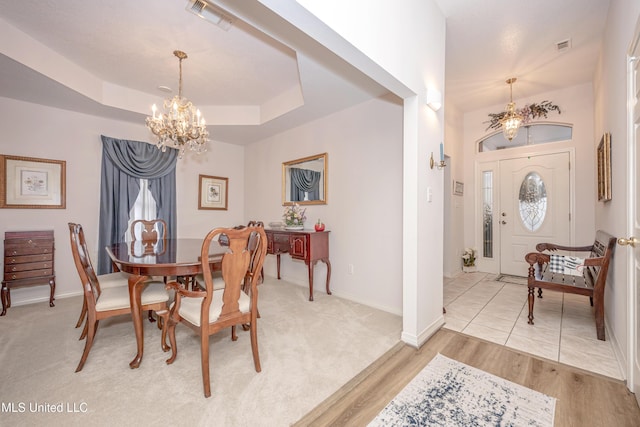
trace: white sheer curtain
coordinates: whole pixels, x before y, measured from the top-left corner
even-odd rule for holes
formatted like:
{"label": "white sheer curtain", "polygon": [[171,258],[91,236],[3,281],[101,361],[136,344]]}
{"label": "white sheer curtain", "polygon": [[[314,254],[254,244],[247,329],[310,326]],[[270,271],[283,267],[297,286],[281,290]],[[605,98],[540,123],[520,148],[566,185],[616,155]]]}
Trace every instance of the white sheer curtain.
{"label": "white sheer curtain", "polygon": [[[129,218],[127,230],[125,232],[124,240],[129,243],[131,242],[131,236],[129,231],[131,227],[132,222],[139,219],[150,220],[157,218],[157,209],[156,202],[149,189],[148,180],[146,179],[140,179],[140,190],[135,202],[129,214]],[[136,231],[136,240],[141,240],[141,228]]]}

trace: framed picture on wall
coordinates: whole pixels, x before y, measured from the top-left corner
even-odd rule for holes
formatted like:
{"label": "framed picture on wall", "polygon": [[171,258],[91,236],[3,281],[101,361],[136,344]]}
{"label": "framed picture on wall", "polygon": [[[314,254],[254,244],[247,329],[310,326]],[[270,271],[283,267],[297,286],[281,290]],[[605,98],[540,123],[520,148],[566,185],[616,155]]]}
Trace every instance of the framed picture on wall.
{"label": "framed picture on wall", "polygon": [[612,200],[611,175],[611,137],[610,133],[605,133],[602,138],[597,148],[597,180],[598,200],[604,202]]}
{"label": "framed picture on wall", "polygon": [[0,208],[14,208],[29,209],[33,208],[48,209],[66,209],[66,161],[6,155],[0,155]]}
{"label": "framed picture on wall", "polygon": [[462,182],[454,180],[453,185],[453,194],[462,196],[464,191],[464,185]]}
{"label": "framed picture on wall", "polygon": [[228,210],[228,178],[203,175],[199,175],[199,194],[198,209],[223,210]]}

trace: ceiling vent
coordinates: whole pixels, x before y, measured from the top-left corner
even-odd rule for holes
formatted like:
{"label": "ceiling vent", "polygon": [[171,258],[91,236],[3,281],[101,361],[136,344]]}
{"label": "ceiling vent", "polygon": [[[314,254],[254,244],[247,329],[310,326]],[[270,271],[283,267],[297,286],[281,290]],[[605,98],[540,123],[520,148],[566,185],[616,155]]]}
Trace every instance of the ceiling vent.
{"label": "ceiling vent", "polygon": [[235,18],[222,9],[203,0],[190,0],[186,6],[186,10],[197,15],[202,18],[218,26],[227,32],[232,25]]}
{"label": "ceiling vent", "polygon": [[563,52],[569,50],[571,47],[571,39],[567,39],[556,43],[556,48],[558,52]]}

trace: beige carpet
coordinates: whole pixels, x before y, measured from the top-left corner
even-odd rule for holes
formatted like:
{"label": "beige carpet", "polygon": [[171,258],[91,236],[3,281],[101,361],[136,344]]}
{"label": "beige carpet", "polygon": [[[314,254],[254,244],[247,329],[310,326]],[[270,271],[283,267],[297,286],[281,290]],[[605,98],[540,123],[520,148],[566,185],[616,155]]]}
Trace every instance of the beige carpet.
{"label": "beige carpet", "polygon": [[[172,366],[164,363],[169,354],[161,351],[159,343],[160,331],[145,320],[145,354],[140,369],[132,370],[127,365],[136,352],[133,328],[128,316],[101,322],[97,339],[82,372],[74,373],[85,342],[78,340],[80,330],[74,328],[81,306],[81,297],[56,300],[56,307],[50,309],[47,303],[13,307],[0,320],[0,396],[2,425],[119,425],[288,426],[303,416],[399,341],[401,326],[401,317],[321,293],[316,293],[314,302],[308,302],[308,289],[268,277],[260,289],[259,343],[262,372],[256,373],[253,366],[248,332],[239,331],[239,341],[231,342],[229,330],[212,337],[210,352],[212,395],[208,400],[203,396],[198,339],[191,330],[181,325],[177,326],[178,357]],[[52,412],[61,407],[64,413]]]}

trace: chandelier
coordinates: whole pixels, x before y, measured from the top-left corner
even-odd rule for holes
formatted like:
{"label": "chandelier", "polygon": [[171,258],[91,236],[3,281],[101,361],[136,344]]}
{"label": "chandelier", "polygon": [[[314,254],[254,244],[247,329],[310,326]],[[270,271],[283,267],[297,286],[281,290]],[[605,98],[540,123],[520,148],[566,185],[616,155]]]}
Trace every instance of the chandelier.
{"label": "chandelier", "polygon": [[158,138],[157,147],[165,152],[168,144],[179,150],[179,158],[182,158],[186,149],[200,153],[205,152],[209,134],[206,128],[206,123],[199,110],[186,98],[182,98],[182,60],[187,58],[187,53],[177,50],[172,53],[179,59],[179,93],[171,99],[164,99],[164,112],[158,112],[155,103],[152,107],[152,117],[146,117],[146,125]]}
{"label": "chandelier", "polygon": [[515,108],[515,104],[512,98],[512,84],[518,79],[514,78],[510,78],[505,82],[510,85],[510,101],[507,105],[504,117],[499,121],[502,126],[503,133],[505,138],[510,141],[517,136],[518,130],[523,120],[523,116],[517,112]]}

